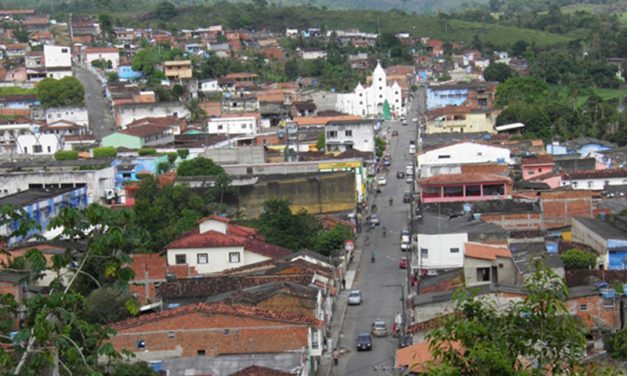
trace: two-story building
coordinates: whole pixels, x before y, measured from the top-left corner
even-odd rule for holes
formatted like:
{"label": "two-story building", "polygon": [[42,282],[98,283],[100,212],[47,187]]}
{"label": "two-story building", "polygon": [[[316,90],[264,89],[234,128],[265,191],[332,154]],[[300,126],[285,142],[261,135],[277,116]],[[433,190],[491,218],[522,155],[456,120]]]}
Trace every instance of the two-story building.
{"label": "two-story building", "polygon": [[179,61],[165,61],[163,64],[163,71],[166,78],[170,80],[176,80],[187,79],[192,78],[192,65],[190,60],[181,60]]}
{"label": "two-story building", "polygon": [[45,109],[45,120],[48,125],[55,123],[59,121],[65,121],[73,123],[82,126],[89,127],[89,120],[88,111],[86,107],[56,107],[52,108]]}
{"label": "two-story building", "polygon": [[83,51],[84,59],[85,63],[91,64],[95,61],[99,60],[103,61],[107,64],[107,68],[116,70],[119,66],[120,58],[118,49],[114,47],[106,47],[102,48],[87,48]]}
{"label": "two-story building", "polygon": [[421,177],[425,178],[437,175],[456,173],[461,173],[459,165],[494,163],[508,165],[511,163],[510,150],[506,148],[489,145],[475,142],[461,142],[450,145],[439,147],[419,153],[417,157],[418,166]]}
{"label": "two-story building", "polygon": [[600,191],[604,190],[606,186],[621,185],[627,185],[627,169],[621,168],[617,168],[615,169],[596,170],[584,171],[576,171],[564,173],[561,175],[562,186],[569,186],[576,190],[595,190]]}
{"label": "two-story building", "polygon": [[427,121],[425,129],[425,134],[444,133],[494,133],[495,122],[498,112],[490,109],[472,109],[468,107],[460,106],[449,106],[432,110],[427,113]]}
{"label": "two-story building", "polygon": [[329,153],[341,153],[347,150],[355,149],[364,152],[374,153],[376,149],[375,141],[374,120],[367,120],[335,120],[327,122],[324,127],[325,133],[325,151]]}
{"label": "two-story building", "polygon": [[450,83],[438,84],[434,83],[430,85],[427,91],[427,109],[430,110],[450,106],[465,106],[474,109],[480,108],[483,109],[488,109],[493,107],[494,97],[496,90],[496,83],[480,81],[473,81],[466,83]]}
{"label": "two-story building", "polygon": [[419,180],[421,202],[426,203],[463,202],[498,200],[505,200],[511,198],[512,190],[512,181],[509,177],[501,175],[481,173],[464,173],[460,174],[437,175]]}
{"label": "two-story building", "polygon": [[537,155],[530,157],[521,159],[521,164],[522,174],[523,180],[527,180],[536,179],[544,175],[552,173],[555,165],[552,155]]}
{"label": "two-story building", "polygon": [[580,217],[576,217],[572,219],[572,237],[573,241],[587,245],[596,251],[599,255],[597,260],[597,264],[600,269],[621,270],[627,270],[627,232],[601,219]]}
{"label": "two-story building", "polygon": [[62,46],[44,45],[44,64],[46,71],[46,76],[49,78],[59,79],[72,76],[72,59],[71,48],[66,46]]}
{"label": "two-story building", "polygon": [[219,117],[209,119],[207,125],[207,130],[208,134],[238,135],[240,134],[255,135],[260,131],[259,127],[260,115],[259,113],[242,113],[240,114],[233,113],[229,114],[223,114]]}

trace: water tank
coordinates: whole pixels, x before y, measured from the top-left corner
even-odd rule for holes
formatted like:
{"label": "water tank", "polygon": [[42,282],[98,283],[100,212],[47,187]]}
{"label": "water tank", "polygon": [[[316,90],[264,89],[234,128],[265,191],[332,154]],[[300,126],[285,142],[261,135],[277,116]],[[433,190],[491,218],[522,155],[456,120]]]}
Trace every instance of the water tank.
{"label": "water tank", "polygon": [[616,291],[612,288],[604,288],[600,290],[600,291],[602,298],[607,299],[612,299],[616,297]]}
{"label": "water tank", "polygon": [[159,373],[162,369],[162,361],[149,361],[148,363],[150,368]]}

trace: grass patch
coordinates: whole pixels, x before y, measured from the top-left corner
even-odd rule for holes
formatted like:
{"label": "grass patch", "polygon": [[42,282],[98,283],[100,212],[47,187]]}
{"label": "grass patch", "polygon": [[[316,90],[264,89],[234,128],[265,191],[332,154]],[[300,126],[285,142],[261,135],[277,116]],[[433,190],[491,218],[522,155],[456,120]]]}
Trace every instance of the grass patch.
{"label": "grass patch", "polygon": [[[612,89],[596,88],[592,88],[593,92],[604,100],[608,100],[622,98],[627,98],[627,89]],[[568,87],[564,86],[554,86],[559,96],[568,100],[570,100],[568,93]],[[581,106],[587,101],[588,97],[585,93],[583,93],[577,97],[577,106]]]}
{"label": "grass patch", "polygon": [[619,21],[624,24],[627,24],[627,12],[623,12],[619,14]]}
{"label": "grass patch", "polygon": [[30,89],[18,87],[12,86],[14,87],[0,87],[0,96],[17,95],[37,94],[36,93],[36,89]]}

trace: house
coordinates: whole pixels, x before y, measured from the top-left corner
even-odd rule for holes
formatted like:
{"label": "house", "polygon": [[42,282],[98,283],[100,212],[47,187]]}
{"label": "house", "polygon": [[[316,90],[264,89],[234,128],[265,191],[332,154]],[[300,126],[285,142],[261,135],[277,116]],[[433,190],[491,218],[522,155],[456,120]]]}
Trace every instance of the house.
{"label": "house", "polygon": [[538,155],[526,158],[522,158],[521,163],[522,174],[523,180],[530,180],[535,178],[539,178],[540,176],[552,173],[555,165],[552,155],[546,155]]}
{"label": "house", "polygon": [[[409,375],[425,374],[429,370],[429,366],[433,364],[437,361],[433,356],[431,350],[431,343],[428,341],[424,341],[396,350],[395,359],[395,369],[399,369],[406,370]],[[451,348],[457,351],[461,354],[463,350],[458,342],[453,342]]]}
{"label": "house", "polygon": [[182,118],[189,116],[189,111],[182,102],[159,102],[157,103],[140,101],[142,102],[125,103],[114,106],[114,114],[117,127],[124,129],[129,124],[139,119],[152,117],[153,118],[158,118],[170,116]]}
{"label": "house", "polygon": [[[254,307],[230,306],[223,304],[202,304],[190,305],[141,316],[115,323],[111,326],[117,333],[109,340],[117,351],[125,350],[134,353],[137,359],[143,361],[161,361],[161,370],[173,374],[193,373],[198,374],[228,375],[248,366],[253,363],[259,366],[269,366],[286,372],[294,369],[315,370],[316,358],[322,354],[322,334],[320,330],[322,323],[317,319],[299,314],[270,311]],[[309,374],[307,370],[303,374]]]}
{"label": "house", "polygon": [[493,107],[495,93],[496,91],[496,83],[479,81],[472,81],[465,83],[460,82],[454,83],[442,83],[444,84],[431,83],[427,90],[427,109],[430,110],[450,106],[465,106],[474,109],[480,108],[489,109]]}
{"label": "house", "polygon": [[55,107],[53,108],[49,108],[45,110],[45,120],[48,125],[55,123],[59,121],[65,121],[89,128],[89,120],[88,111],[86,107]]}
{"label": "house", "polygon": [[105,48],[87,48],[83,51],[84,59],[85,63],[91,64],[95,61],[105,61],[107,64],[107,68],[110,69],[117,70],[120,64],[120,58],[118,49],[113,47],[109,47]]}
{"label": "house", "polygon": [[516,279],[516,271],[511,252],[506,245],[483,244],[483,243],[468,242],[464,244],[464,262],[463,266],[464,270],[465,286],[471,287],[483,284],[494,283],[511,286],[515,285]]}
{"label": "house", "polygon": [[166,116],[164,117],[147,117],[136,120],[126,125],[126,129],[131,129],[144,126],[151,125],[157,127],[165,128],[169,129],[171,134],[175,135],[179,135],[184,133],[187,127],[187,123],[185,119],[174,116]]}
{"label": "house", "polygon": [[176,80],[187,79],[192,78],[192,65],[190,60],[182,60],[180,61],[165,61],[163,64],[163,71],[166,78],[170,80]]}
{"label": "house", "polygon": [[439,147],[419,153],[417,157],[418,166],[421,177],[430,177],[436,175],[450,173],[452,172],[457,173],[461,172],[457,166],[468,164],[476,164],[493,163],[509,165],[511,163],[510,150],[504,147],[500,147],[474,142],[459,142],[451,145]]}
{"label": "house", "polygon": [[422,41],[423,44],[427,50],[428,53],[433,57],[439,57],[443,56],[444,52],[444,41],[436,39],[427,38],[426,40]]}
{"label": "house", "polygon": [[200,81],[199,82],[199,90],[203,93],[209,93],[222,91],[218,83],[218,79],[213,79],[209,78],[211,79],[207,79]]}
{"label": "house", "polygon": [[236,135],[240,134],[255,135],[260,131],[260,125],[259,123],[260,117],[259,113],[243,113],[237,114],[223,114],[219,117],[215,117],[208,120],[207,127],[207,134],[219,134]]}
{"label": "house", "polygon": [[44,55],[42,51],[34,51],[26,54],[25,59],[25,63],[27,78],[28,81],[38,81],[46,78],[46,74],[44,62]]}
{"label": "house", "polygon": [[459,174],[437,175],[425,178],[419,180],[421,202],[425,203],[464,202],[494,200],[502,200],[511,198],[512,190],[512,180],[508,177],[500,175],[477,173],[463,173]]}
{"label": "house", "polygon": [[66,77],[72,76],[72,56],[70,48],[66,46],[44,45],[44,66],[46,70],[47,77],[50,78],[60,79]]}
{"label": "house", "polygon": [[7,43],[2,45],[3,46],[4,54],[7,58],[12,59],[16,59],[21,58],[25,56],[28,50],[28,44],[24,43]]}
{"label": "house", "polygon": [[572,219],[572,241],[588,245],[599,254],[597,262],[600,269],[619,270],[623,270],[627,269],[627,232],[601,219],[580,217],[576,217]]}
{"label": "house", "polygon": [[168,279],[177,278],[190,278],[196,275],[195,269],[186,265],[167,265],[166,258],[158,254],[130,254],[131,262],[129,266],[133,271],[134,275],[132,280],[129,281],[129,289],[136,297],[141,304],[160,301],[156,293],[157,288],[161,283],[165,283]]}
{"label": "house", "polygon": [[14,146],[16,154],[33,155],[52,155],[58,151],[64,149],[63,142],[63,136],[55,134],[31,133],[30,132],[25,134],[21,134],[16,137]]}
{"label": "house", "polygon": [[438,108],[430,111],[426,114],[427,120],[425,130],[425,134],[454,132],[463,133],[476,133],[481,132],[494,133],[495,122],[498,112],[490,109],[472,109],[468,107],[460,106],[446,106],[448,107]]}
{"label": "house", "polygon": [[495,224],[473,219],[468,215],[453,217],[432,212],[424,212],[418,222],[416,238],[419,250],[416,257],[411,257],[415,264],[411,267],[420,270],[448,270],[464,267],[464,254],[465,244],[469,242],[483,242],[504,243],[507,238],[507,233],[503,228]]}
{"label": "house", "polygon": [[326,123],[324,128],[325,136],[325,151],[328,153],[341,153],[345,151],[354,149],[363,152],[367,152],[374,153],[376,148],[375,141],[374,120],[333,120]]}
{"label": "house", "polygon": [[562,144],[555,142],[547,145],[546,148],[547,153],[554,155],[574,154],[578,154],[585,157],[592,153],[605,151],[616,147],[616,145],[610,142],[596,139],[591,137],[582,136]]}
{"label": "house", "polygon": [[135,150],[146,147],[157,146],[172,143],[174,142],[174,135],[172,129],[169,127],[151,123],[143,125],[140,125],[122,130],[108,135],[102,138],[101,145],[104,146],[109,146],[117,148],[121,147]]}
{"label": "house", "polygon": [[212,216],[200,221],[197,228],[180,236],[166,246],[169,265],[180,265],[185,264],[195,267],[199,274],[217,273],[228,269],[235,268],[274,258],[282,257],[292,253],[287,249],[266,243],[256,230],[252,228],[236,225],[228,218]]}
{"label": "house", "polygon": [[123,81],[128,80],[133,80],[140,79],[143,77],[143,73],[138,71],[133,71],[132,66],[126,65],[119,65],[117,71],[119,79]]}
{"label": "house", "polygon": [[569,186],[576,190],[595,190],[602,191],[606,186],[619,185],[623,185],[627,184],[627,169],[621,168],[614,169],[597,170],[583,171],[575,171],[562,174],[562,186]]}
{"label": "house", "polygon": [[246,113],[259,112],[260,108],[260,103],[256,96],[249,96],[245,95],[237,96],[232,96],[226,95],[222,97],[221,106],[221,113]]}
{"label": "house", "polygon": [[512,256],[512,259],[516,267],[515,286],[522,286],[529,277],[535,273],[536,269],[536,264],[540,259],[547,266],[551,268],[556,275],[563,279],[565,275],[565,271],[564,266],[558,253],[548,251],[547,243],[542,239],[535,239],[522,239],[510,240],[509,248]]}
{"label": "house", "polygon": [[[57,188],[52,187],[45,189],[29,189],[9,195],[0,198],[0,207],[7,205],[12,205],[16,208],[25,210],[29,218],[34,221],[39,225],[39,229],[34,229],[30,231],[28,237],[36,235],[44,235],[47,227],[63,207],[82,208],[86,207],[88,203],[87,189],[83,187]],[[0,235],[7,236],[17,229],[18,224],[12,222],[0,226]],[[21,238],[10,238],[7,244],[13,244],[24,239]]]}
{"label": "house", "polygon": [[327,51],[326,51],[322,49],[309,49],[305,48],[303,49],[297,48],[296,53],[301,59],[305,60],[326,59],[327,55]]}
{"label": "house", "polygon": [[312,99],[307,101],[295,101],[291,103],[290,110],[290,114],[292,118],[301,117],[311,116],[315,116],[317,112],[317,108]]}
{"label": "house", "polygon": [[343,113],[362,116],[399,116],[404,114],[404,105],[401,86],[396,80],[390,85],[387,80],[387,74],[378,61],[372,75],[372,85],[368,87],[364,87],[360,82],[352,93],[341,94],[337,94],[336,110]]}

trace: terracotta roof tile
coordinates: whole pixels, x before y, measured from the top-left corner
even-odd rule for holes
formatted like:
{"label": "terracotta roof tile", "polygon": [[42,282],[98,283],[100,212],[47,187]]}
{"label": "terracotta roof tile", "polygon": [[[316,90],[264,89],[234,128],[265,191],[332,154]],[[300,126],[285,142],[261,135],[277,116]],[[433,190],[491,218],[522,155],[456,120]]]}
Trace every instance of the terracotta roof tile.
{"label": "terracotta roof tile", "polygon": [[473,183],[496,182],[511,182],[511,179],[507,177],[499,175],[483,173],[466,173],[464,174],[458,174],[438,175],[422,179],[419,182],[420,185],[431,185],[452,184]]}
{"label": "terracotta roof tile", "polygon": [[554,163],[553,156],[549,154],[542,154],[544,155],[539,155],[531,157],[523,158],[521,162],[522,166],[533,165],[539,165],[552,164]]}
{"label": "terracotta roof tile", "polygon": [[264,367],[253,365],[231,374],[228,376],[293,376],[293,374],[289,372],[286,372]]}
{"label": "terracotta roof tile", "polygon": [[286,256],[293,253],[288,249],[268,243],[254,239],[249,239],[245,246],[245,250],[260,254],[267,257],[274,258],[278,258]]}
{"label": "terracotta roof tile", "polygon": [[[425,371],[428,363],[435,361],[430,350],[430,342],[424,341],[413,345],[412,345],[396,351],[396,364],[395,362],[396,368],[407,367],[409,371],[416,373],[420,373]],[[450,346],[460,352],[461,346],[458,342],[452,342]]]}
{"label": "terracotta roof tile", "polygon": [[215,247],[240,246],[244,246],[246,242],[245,238],[238,236],[224,234],[217,231],[211,230],[201,234],[197,228],[185,234],[171,242],[166,247],[166,249],[200,248]]}
{"label": "terracotta roof tile", "polygon": [[562,176],[567,180],[588,179],[593,179],[612,178],[616,177],[619,178],[623,177],[627,177],[627,169],[608,169],[604,170],[577,171],[563,174]]}
{"label": "terracotta roof tile", "polygon": [[500,246],[477,243],[471,243],[469,242],[464,244],[464,256],[469,257],[488,260],[496,260],[497,257],[510,258],[512,257],[511,252],[506,246]]}
{"label": "terracotta roof tile", "polygon": [[327,123],[335,121],[349,121],[362,120],[363,118],[359,116],[353,115],[340,115],[336,116],[330,116],[326,117],[318,116],[296,117],[292,121],[298,125],[296,126],[326,125]]}

